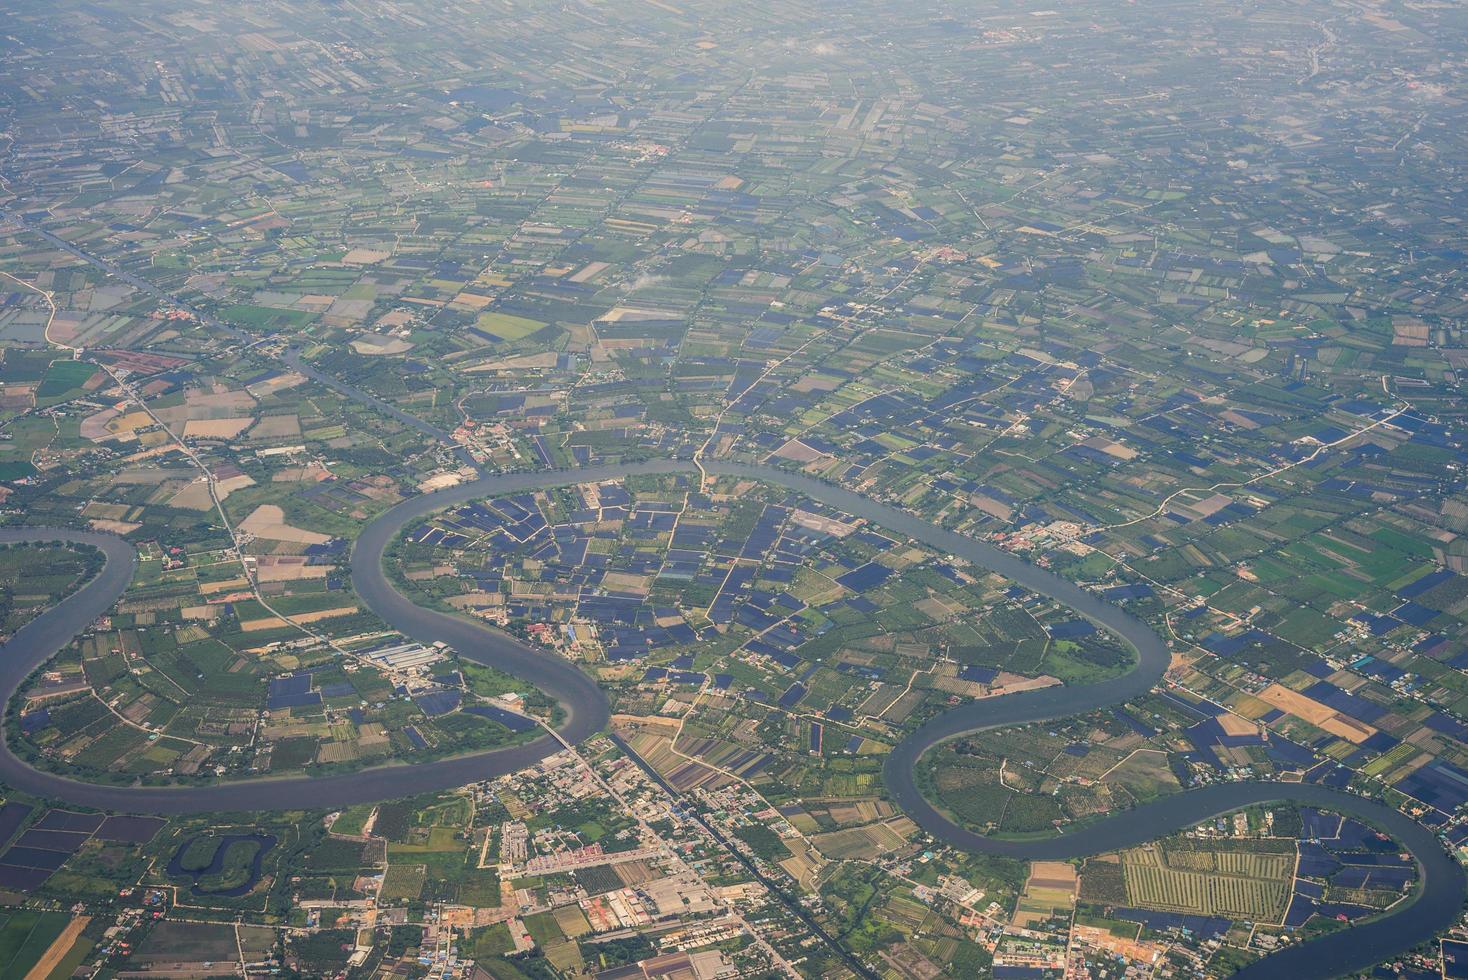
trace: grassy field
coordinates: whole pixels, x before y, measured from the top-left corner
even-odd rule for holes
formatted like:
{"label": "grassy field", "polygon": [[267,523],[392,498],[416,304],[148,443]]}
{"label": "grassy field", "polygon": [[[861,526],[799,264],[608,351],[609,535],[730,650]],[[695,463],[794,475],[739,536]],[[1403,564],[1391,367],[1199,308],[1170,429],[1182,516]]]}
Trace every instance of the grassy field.
{"label": "grassy field", "polygon": [[0,976],[22,978],[39,960],[71,919],[70,914],[63,912],[47,912],[31,909],[17,909],[3,915],[3,922],[0,926]]}
{"label": "grassy field", "polygon": [[316,318],[316,314],[301,311],[241,304],[229,306],[221,311],[221,317],[227,321],[247,327],[260,328],[276,328],[285,326],[298,327],[303,326]]}
{"label": "grassy field", "polygon": [[459,903],[479,907],[499,907],[501,892],[500,883],[497,873],[491,869],[471,873],[460,881],[457,899]]}
{"label": "grassy field", "polygon": [[70,360],[57,360],[51,364],[36,391],[35,396],[38,403],[44,403],[60,401],[79,393],[83,385],[99,370],[93,365],[85,362]]}
{"label": "grassy field", "polygon": [[200,962],[211,961],[223,965],[232,960],[237,960],[238,954],[233,926],[220,924],[166,921],[156,924],[137,954],[145,962],[177,960]]}
{"label": "grassy field", "polygon": [[476,324],[482,329],[506,341],[515,341],[527,336],[545,326],[543,322],[523,317],[497,312],[488,312],[480,315]]}
{"label": "grassy field", "polygon": [[420,864],[393,864],[389,868],[380,891],[380,897],[384,900],[396,900],[400,899],[415,900],[419,897],[426,879],[426,867]]}
{"label": "grassy field", "polygon": [[456,830],[452,827],[435,826],[428,829],[427,833],[423,835],[421,840],[390,844],[391,855],[419,854],[435,852],[462,852],[466,845],[455,837]]}
{"label": "grassy field", "polygon": [[354,836],[362,833],[368,820],[376,808],[372,805],[359,805],[346,808],[332,826],[333,833],[345,836]]}

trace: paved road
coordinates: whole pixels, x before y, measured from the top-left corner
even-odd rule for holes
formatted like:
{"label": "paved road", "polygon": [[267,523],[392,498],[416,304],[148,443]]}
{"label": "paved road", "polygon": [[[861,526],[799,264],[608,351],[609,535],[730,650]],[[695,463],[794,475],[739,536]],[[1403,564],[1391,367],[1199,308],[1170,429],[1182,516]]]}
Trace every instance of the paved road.
{"label": "paved road", "polygon": [[[717,462],[705,464],[710,473],[746,477],[784,486],[1006,576],[1031,590],[1054,598],[1126,640],[1137,651],[1137,666],[1126,675],[1092,685],[1043,689],[960,706],[930,721],[889,752],[883,776],[892,798],[929,834],[961,848],[1026,859],[1077,858],[1151,840],[1242,805],[1286,800],[1348,812],[1386,829],[1416,856],[1422,881],[1409,904],[1387,917],[1269,957],[1240,975],[1252,977],[1327,977],[1363,967],[1431,937],[1453,921],[1462,907],[1465,875],[1430,832],[1396,811],[1359,797],[1315,785],[1269,782],[1223,784],[1184,792],[1052,839],[1023,841],[989,839],[953,824],[921,796],[913,780],[918,761],[929,748],[955,735],[993,727],[1059,718],[1123,702],[1158,684],[1171,657],[1164,642],[1141,621],[1074,584],[985,543],[944,530],[894,508],[820,481],[763,466]],[[435,510],[489,495],[646,474],[695,472],[690,462],[665,460],[554,472],[496,475],[403,502],[374,520],[359,536],[350,559],[354,588],[371,608],[404,634],[426,643],[442,639],[468,658],[504,669],[559,700],[567,711],[559,733],[573,744],[604,728],[609,716],[606,696],[576,666],[487,626],[416,607],[389,584],[382,570],[383,553],[400,530]],[[343,775],[159,788],[100,786],[35,771],[0,745],[0,778],[23,790],[103,809],[166,813],[335,807],[441,789],[518,770],[559,749],[548,736],[524,745],[439,762],[377,768]],[[113,603],[128,583],[137,559],[130,546],[116,538],[86,532],[11,529],[0,531],[0,541],[65,539],[102,548],[108,564],[91,584],[17,633],[0,657],[0,689],[7,701],[23,678]]]}

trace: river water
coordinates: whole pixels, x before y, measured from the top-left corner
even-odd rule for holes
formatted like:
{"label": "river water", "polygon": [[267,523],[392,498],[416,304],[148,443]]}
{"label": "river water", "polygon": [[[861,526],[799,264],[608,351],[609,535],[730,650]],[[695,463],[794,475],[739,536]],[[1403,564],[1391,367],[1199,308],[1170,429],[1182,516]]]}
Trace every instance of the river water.
{"label": "river water", "polygon": [[[962,705],[933,718],[897,745],[887,756],[883,777],[892,800],[932,837],[962,849],[1026,859],[1073,859],[1154,840],[1230,810],[1257,803],[1289,801],[1355,815],[1389,833],[1417,858],[1420,879],[1412,897],[1389,915],[1269,956],[1240,973],[1239,977],[1324,978],[1358,970],[1431,938],[1454,921],[1463,906],[1465,874],[1432,833],[1395,810],[1354,795],[1312,784],[1277,782],[1224,783],[1176,794],[1057,837],[1022,841],[991,839],[954,824],[921,795],[914,782],[918,760],[932,746],[966,732],[1075,715],[1138,697],[1160,682],[1171,657],[1166,644],[1144,622],[1078,586],[986,543],[945,530],[910,514],[831,484],[765,466],[714,461],[704,466],[712,474],[742,477],[786,487],[999,574],[1036,593],[1048,595],[1126,641],[1138,654],[1133,671],[1092,685],[1048,688]],[[496,475],[404,501],[380,515],[356,539],[351,558],[352,585],[364,602],[394,628],[422,643],[446,642],[462,656],[507,671],[560,702],[566,714],[557,732],[573,745],[604,729],[609,719],[608,699],[592,680],[573,664],[486,625],[416,606],[390,584],[381,565],[386,550],[404,528],[436,510],[486,496],[639,475],[697,472],[691,461],[661,460],[559,471]],[[162,787],[117,786],[88,783],[34,769],[0,742],[0,778],[17,789],[97,809],[155,813],[333,808],[444,789],[517,771],[557,751],[561,745],[548,735],[521,745],[423,764],[386,766],[343,774]],[[137,563],[134,548],[114,536],[73,530],[0,528],[0,542],[64,540],[101,549],[107,564],[89,584],[18,631],[0,655],[0,692],[8,702],[26,676],[112,606],[130,581]]]}

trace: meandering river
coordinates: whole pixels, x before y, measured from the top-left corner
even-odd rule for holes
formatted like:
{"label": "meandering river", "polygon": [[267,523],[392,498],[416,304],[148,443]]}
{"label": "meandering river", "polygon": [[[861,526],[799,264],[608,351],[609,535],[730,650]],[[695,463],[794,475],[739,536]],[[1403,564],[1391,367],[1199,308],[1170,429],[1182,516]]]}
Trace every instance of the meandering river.
{"label": "meandering river", "polygon": [[[765,466],[711,461],[708,472],[780,485],[985,568],[1060,602],[1126,641],[1137,652],[1136,664],[1127,674],[1091,685],[1048,688],[962,705],[932,719],[897,745],[885,759],[884,780],[891,798],[932,837],[961,848],[1024,859],[1077,858],[1150,841],[1241,806],[1284,800],[1352,814],[1393,835],[1417,860],[1419,880],[1412,896],[1388,915],[1271,955],[1237,974],[1242,977],[1325,978],[1359,970],[1428,939],[1452,923],[1463,906],[1464,872],[1430,831],[1393,809],[1361,797],[1313,784],[1274,782],[1225,783],[1182,792],[1056,837],[1022,841],[990,839],[954,824],[921,795],[913,779],[922,754],[947,739],[988,728],[1049,720],[1115,705],[1145,693],[1160,681],[1171,657],[1166,644],[1145,623],[1089,591],[983,542],[951,532],[886,504],[817,480]],[[691,461],[663,460],[558,471],[495,475],[402,502],[371,521],[355,542],[351,557],[352,585],[365,603],[394,628],[420,642],[444,641],[461,655],[510,673],[559,701],[566,712],[557,733],[573,745],[604,729],[610,717],[607,697],[579,667],[486,625],[417,606],[393,587],[382,569],[385,551],[404,528],[439,509],[486,496],[639,475],[697,472]],[[35,769],[0,741],[0,780],[20,790],[98,809],[164,814],[338,807],[444,789],[520,770],[561,748],[548,734],[525,744],[427,763],[394,765],[319,777],[262,778],[220,783],[155,787],[94,784]],[[116,536],[70,529],[0,528],[0,543],[64,541],[101,550],[107,562],[88,584],[23,627],[0,652],[0,692],[7,712],[11,698],[27,676],[113,606],[133,577],[138,558],[132,546]]]}

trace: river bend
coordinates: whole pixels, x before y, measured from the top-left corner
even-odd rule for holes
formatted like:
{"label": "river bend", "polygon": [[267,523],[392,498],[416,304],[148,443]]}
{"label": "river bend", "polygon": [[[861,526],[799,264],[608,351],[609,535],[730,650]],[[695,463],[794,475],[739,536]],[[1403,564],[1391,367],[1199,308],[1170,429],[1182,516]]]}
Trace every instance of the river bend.
{"label": "river bend", "polygon": [[[1355,815],[1388,832],[1415,856],[1420,878],[1412,896],[1388,915],[1271,955],[1236,975],[1251,978],[1329,978],[1364,968],[1430,938],[1454,922],[1463,906],[1464,871],[1428,829],[1383,804],[1314,784],[1271,782],[1226,783],[1185,791],[1052,838],[1017,841],[985,837],[955,824],[923,797],[913,779],[923,753],[945,740],[984,729],[1055,719],[1121,703],[1147,692],[1160,681],[1171,657],[1165,642],[1141,620],[1074,584],[984,542],[943,529],[906,512],[825,482],[766,466],[719,461],[704,464],[711,474],[750,478],[791,489],[985,568],[1061,603],[1127,642],[1138,656],[1131,672],[1092,685],[1047,688],[962,705],[936,716],[895,746],[884,764],[884,781],[893,800],[930,836],[959,848],[1022,859],[1073,859],[1150,841],[1239,807],[1282,800]],[[445,642],[461,655],[514,675],[560,702],[565,713],[557,734],[573,745],[604,729],[609,720],[609,701],[592,679],[573,664],[482,623],[419,607],[393,587],[382,568],[386,550],[405,527],[442,508],[487,496],[641,475],[697,472],[689,461],[661,460],[544,472],[493,475],[399,503],[368,524],[354,544],[350,560],[353,587],[368,607],[404,635],[424,643]],[[33,768],[0,739],[0,780],[23,791],[97,809],[166,814],[343,807],[454,787],[520,770],[559,750],[560,742],[546,735],[519,745],[420,764],[401,764],[317,777],[260,778],[220,783],[147,787],[90,783]],[[135,549],[117,536],[69,528],[0,528],[0,544],[62,541],[99,549],[105,558],[104,568],[82,588],[27,624],[0,650],[0,694],[4,713],[25,678],[113,606],[131,580],[138,563]]]}

